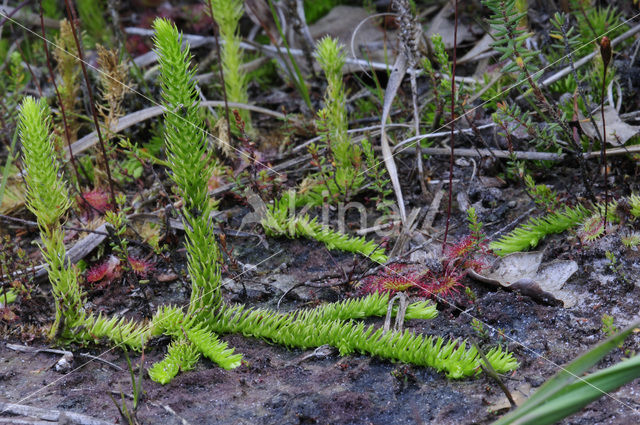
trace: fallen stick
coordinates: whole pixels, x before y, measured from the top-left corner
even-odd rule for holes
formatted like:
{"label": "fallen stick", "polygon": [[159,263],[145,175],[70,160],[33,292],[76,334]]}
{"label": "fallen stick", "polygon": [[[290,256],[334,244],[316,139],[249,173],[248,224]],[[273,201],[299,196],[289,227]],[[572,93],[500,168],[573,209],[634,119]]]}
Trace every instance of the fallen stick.
{"label": "fallen stick", "polygon": [[[562,154],[542,152],[515,151],[512,153],[506,150],[472,149],[470,148],[457,148],[453,155],[468,157],[487,157],[493,155],[499,158],[509,158],[513,153],[517,159],[530,160],[561,161],[567,158],[567,154]],[[606,152],[607,156],[627,154],[640,152],[640,145],[608,149]],[[422,153],[430,155],[450,155],[450,148],[422,148]],[[582,156],[586,159],[598,158],[600,155],[600,151],[585,152]],[[404,152],[400,150],[398,153]],[[412,153],[413,151],[407,152]]]}
{"label": "fallen stick", "polygon": [[[155,106],[140,110],[124,116],[119,119],[116,125],[111,127],[110,131],[114,133],[118,133],[139,123],[163,114],[166,110],[161,106]],[[71,151],[76,155],[86,150],[95,144],[99,140],[95,131],[88,134],[75,142],[71,146]],[[229,107],[234,108],[244,109],[272,116],[284,120],[288,118],[285,115],[268,109],[252,105],[242,103],[228,102]],[[224,107],[224,101],[204,101],[200,103],[200,107]],[[65,147],[65,152],[68,156],[69,149]]]}
{"label": "fallen stick", "polygon": [[[29,25],[33,25],[40,26],[40,19],[39,15],[28,11],[29,10],[21,10],[15,11],[16,8],[4,5],[0,5],[0,13],[5,16],[12,17],[16,20],[20,20],[25,23]],[[50,28],[59,29],[59,21],[55,19],[44,17],[44,23],[45,27]]]}
{"label": "fallen stick", "polygon": [[[540,83],[540,87],[545,87],[559,80],[567,75],[572,72],[571,66],[568,66],[550,76],[544,80]],[[614,46],[636,34],[636,33],[640,31],[640,24],[633,27],[618,37],[611,41],[611,45]],[[574,66],[576,69],[583,65],[587,63],[597,55],[595,54],[600,54],[599,51],[594,50],[593,52],[575,62]],[[586,45],[582,47],[588,47]]]}
{"label": "fallen stick", "polygon": [[44,421],[27,419],[13,418],[0,418],[0,425],[52,425],[53,423],[49,421]]}
{"label": "fallen stick", "polygon": [[47,421],[50,423],[69,423],[79,425],[117,425],[114,423],[101,420],[82,414],[73,412],[39,408],[26,405],[0,402],[0,415],[7,415],[5,414],[18,415]]}
{"label": "fallen stick", "polygon": [[[277,54],[290,54],[294,56],[303,56],[304,52],[300,49],[291,48],[287,49],[270,45],[263,45],[244,41],[239,43],[239,47],[246,50],[255,51],[259,51],[271,57],[276,57]],[[363,59],[347,57],[344,63],[359,65],[368,69],[383,70],[390,70],[390,64],[379,62],[374,62],[367,59]],[[195,48],[208,44],[214,44],[216,39],[212,36],[203,36],[192,34],[183,34],[183,40],[188,41],[191,48]],[[145,67],[154,64],[157,60],[157,55],[155,51],[151,51],[134,58],[134,63],[140,67]],[[155,35],[154,31],[149,29],[134,27],[126,27],[123,31],[127,34],[151,37]],[[479,84],[480,82],[473,77],[455,76],[456,81],[468,84]],[[408,67],[407,72],[411,74],[415,73],[419,74],[423,72],[419,67],[416,69]],[[436,74],[448,80],[448,74]],[[220,42],[225,43],[221,39]]]}

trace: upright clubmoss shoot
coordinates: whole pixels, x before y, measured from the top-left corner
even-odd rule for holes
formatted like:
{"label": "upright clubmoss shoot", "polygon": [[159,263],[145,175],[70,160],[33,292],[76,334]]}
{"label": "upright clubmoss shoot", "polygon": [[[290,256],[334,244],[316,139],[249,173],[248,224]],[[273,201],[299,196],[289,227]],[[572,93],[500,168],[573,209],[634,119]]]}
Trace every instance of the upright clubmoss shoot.
{"label": "upright clubmoss shoot", "polygon": [[[325,75],[327,83],[324,100],[324,108],[317,112],[316,124],[329,160],[325,161],[321,158],[317,165],[320,169],[320,173],[312,178],[303,192],[301,191],[297,199],[298,205],[320,205],[327,197],[322,193],[326,191],[333,198],[347,199],[364,184],[364,176],[359,172],[365,161],[363,157],[362,150],[358,145],[352,144],[347,132],[348,128],[348,120],[346,108],[346,94],[342,79],[342,70],[344,66],[346,57],[343,46],[339,45],[338,40],[327,36],[317,43],[316,54],[319,63]],[[316,146],[311,146],[310,151],[313,157]]]}
{"label": "upright clubmoss shoot", "polygon": [[25,173],[25,180],[27,184],[27,207],[36,216],[42,239],[41,249],[47,265],[55,303],[56,316],[50,331],[50,338],[58,337],[71,338],[71,328],[84,320],[85,314],[82,305],[82,295],[78,284],[76,271],[66,262],[64,240],[65,233],[60,222],[71,205],[69,194],[60,176],[60,168],[55,158],[54,145],[51,136],[51,127],[49,109],[41,99],[37,101],[28,96],[23,101],[20,113],[18,130],[23,147]]}
{"label": "upright clubmoss shoot", "polygon": [[[225,87],[227,98],[230,102],[244,103],[248,103],[247,82],[247,76],[241,67],[243,63],[243,52],[240,47],[241,37],[239,36],[238,27],[239,22],[244,13],[243,2],[240,0],[206,0],[209,4],[213,13],[213,18],[218,26],[220,36],[223,41],[221,53]],[[239,111],[240,115],[246,126],[247,131],[251,128],[251,124],[249,111],[244,109]]]}
{"label": "upright clubmoss shoot", "polygon": [[154,45],[159,57],[160,71],[160,81],[162,89],[162,105],[166,108],[164,137],[167,151],[167,159],[171,168],[170,176],[176,185],[176,193],[183,201],[183,215],[185,223],[186,243],[189,273],[191,277],[192,291],[189,312],[194,313],[202,309],[216,309],[220,304],[220,254],[213,229],[209,222],[210,215],[216,205],[209,199],[207,183],[212,171],[210,164],[211,155],[208,149],[203,129],[204,125],[199,112],[199,102],[193,78],[194,70],[188,69],[191,57],[188,45],[183,48],[181,35],[175,25],[164,19],[155,19],[153,26],[155,30]]}
{"label": "upright clubmoss shoot", "polygon": [[335,159],[337,168],[353,166],[353,158],[359,149],[351,144],[347,134],[348,122],[346,107],[346,96],[342,79],[342,70],[345,64],[346,55],[336,39],[326,36],[318,43],[316,51],[318,61],[325,75],[327,86],[324,98],[325,106],[318,115],[322,125],[322,132],[326,143],[331,143],[332,152]]}
{"label": "upright clubmoss shoot", "polygon": [[116,317],[109,319],[100,315],[96,316],[88,314],[83,307],[83,294],[79,287],[76,268],[72,267],[67,260],[64,242],[65,234],[61,222],[72,203],[68,191],[61,177],[60,166],[56,159],[51,133],[50,112],[44,101],[37,101],[30,97],[25,97],[20,112],[18,131],[23,146],[25,177],[27,187],[26,206],[36,216],[42,240],[40,247],[47,266],[55,304],[55,319],[48,336],[64,341],[96,342],[104,337],[118,344],[125,344],[134,349],[140,350],[146,339],[146,325],[140,325],[130,320]]}

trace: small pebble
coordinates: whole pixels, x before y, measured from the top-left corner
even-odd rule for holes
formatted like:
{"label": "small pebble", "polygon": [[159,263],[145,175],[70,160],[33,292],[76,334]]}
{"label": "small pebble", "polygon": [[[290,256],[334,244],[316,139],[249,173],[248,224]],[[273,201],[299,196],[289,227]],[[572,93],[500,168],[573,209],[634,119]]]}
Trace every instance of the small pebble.
{"label": "small pebble", "polygon": [[72,368],[73,360],[73,354],[70,352],[66,352],[60,359],[56,364],[55,366],[55,370],[60,373],[65,373],[69,372]]}

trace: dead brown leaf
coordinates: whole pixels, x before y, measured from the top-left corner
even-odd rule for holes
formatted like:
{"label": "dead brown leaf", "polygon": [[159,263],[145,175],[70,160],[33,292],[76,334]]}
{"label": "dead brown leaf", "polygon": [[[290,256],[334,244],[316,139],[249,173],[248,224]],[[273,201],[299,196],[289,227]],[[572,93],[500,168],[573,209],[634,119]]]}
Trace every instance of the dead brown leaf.
{"label": "dead brown leaf", "polygon": [[469,270],[469,275],[475,279],[492,285],[518,291],[522,294],[551,305],[561,304],[568,308],[576,304],[577,298],[574,293],[563,288],[565,283],[578,269],[577,263],[573,261],[556,260],[542,264],[543,253],[539,251],[513,253],[497,259],[487,272],[479,273]]}
{"label": "dead brown leaf", "polygon": [[[640,126],[633,126],[626,123],[621,119],[615,108],[608,105],[605,108],[605,125],[607,137],[606,141],[609,145],[616,146],[621,146],[632,137],[636,135],[640,130]],[[581,126],[584,131],[591,139],[598,139],[598,133],[602,135],[602,119],[600,110],[592,115],[597,125],[597,133],[592,123],[587,119],[581,116]]]}

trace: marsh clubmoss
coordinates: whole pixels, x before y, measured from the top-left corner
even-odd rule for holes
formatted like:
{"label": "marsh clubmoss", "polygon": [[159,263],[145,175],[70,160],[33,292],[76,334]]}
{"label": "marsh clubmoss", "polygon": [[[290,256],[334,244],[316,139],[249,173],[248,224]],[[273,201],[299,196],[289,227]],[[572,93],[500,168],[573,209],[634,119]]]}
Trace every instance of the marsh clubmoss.
{"label": "marsh clubmoss", "polygon": [[190,342],[184,339],[171,342],[168,348],[166,357],[160,362],[155,363],[148,371],[150,378],[161,384],[165,384],[169,382],[181,371],[188,371],[193,369],[199,359],[200,354],[195,346]]}
{"label": "marsh clubmoss", "polygon": [[[365,164],[360,146],[352,142],[347,132],[348,128],[348,119],[346,107],[346,94],[342,79],[342,70],[345,64],[346,57],[343,46],[339,44],[336,39],[326,36],[318,42],[316,49],[317,59],[324,73],[327,83],[324,99],[324,107],[317,114],[316,123],[323,147],[327,150],[329,159],[318,158],[320,163],[316,164],[322,171],[306,179],[304,190],[300,189],[296,195],[296,204],[314,206],[320,205],[327,200],[340,199],[347,201],[349,196],[357,192],[363,184],[365,179],[365,174],[362,169]],[[312,146],[310,151],[316,147]]]}
{"label": "marsh clubmoss", "polygon": [[368,241],[363,237],[352,237],[333,230],[317,222],[316,218],[310,218],[308,214],[302,215],[297,215],[290,213],[296,203],[295,200],[296,194],[291,192],[279,200],[275,200],[272,205],[267,207],[266,216],[260,221],[267,234],[271,236],[284,236],[292,239],[300,237],[315,239],[325,244],[327,248],[362,254],[377,263],[385,263],[387,258],[382,247],[372,241]]}
{"label": "marsh clubmoss", "polygon": [[189,69],[191,57],[188,48],[182,49],[182,38],[173,24],[165,20],[157,19],[154,23],[155,34],[154,43],[159,60],[160,70],[160,82],[162,89],[162,104],[166,109],[164,116],[165,127],[164,136],[167,158],[171,168],[170,177],[176,185],[176,193],[183,201],[184,205],[182,209],[185,231],[189,273],[191,277],[192,291],[189,310],[192,314],[196,309],[214,309],[220,305],[220,256],[213,228],[209,225],[210,215],[214,207],[208,195],[208,182],[211,172],[211,154],[207,147],[203,122],[199,113],[199,102],[193,78],[194,71]]}
{"label": "marsh clubmoss", "polygon": [[23,146],[24,166],[26,171],[25,180],[27,184],[27,207],[36,216],[42,240],[41,251],[47,264],[55,303],[56,316],[50,331],[50,337],[60,336],[68,339],[71,327],[83,321],[85,315],[82,304],[82,295],[78,284],[76,271],[65,262],[64,230],[60,223],[71,204],[71,199],[64,183],[59,176],[60,168],[55,158],[54,146],[51,134],[50,116],[48,108],[42,100],[35,101],[32,97],[26,97],[22,104],[18,129]]}
{"label": "marsh clubmoss", "polygon": [[565,207],[565,211],[555,212],[551,213],[539,218],[532,218],[526,223],[521,225],[511,232],[498,240],[490,243],[490,247],[497,255],[504,255],[509,253],[523,251],[537,246],[540,240],[551,234],[560,233],[572,227],[577,225],[591,213],[583,206],[579,205],[574,207]]}
{"label": "marsh clubmoss", "polygon": [[168,383],[176,376],[178,372],[192,369],[201,354],[225,369],[231,369],[240,365],[242,356],[238,354],[233,354],[233,349],[227,348],[227,343],[219,340],[216,335],[209,331],[203,323],[198,324],[199,319],[195,316],[187,317],[180,308],[172,306],[160,306],[150,324],[150,336],[170,335],[174,340],[168,350],[166,357],[162,361],[155,364],[149,369],[149,375],[153,380],[162,384]]}
{"label": "marsh clubmoss", "polygon": [[41,99],[37,101],[30,97],[26,97],[21,105],[18,129],[23,148],[25,179],[27,186],[27,207],[36,216],[41,235],[42,243],[40,247],[47,265],[55,306],[55,320],[51,327],[49,335],[64,342],[95,342],[105,337],[116,343],[124,342],[133,348],[140,349],[144,342],[143,327],[133,322],[118,318],[108,319],[102,316],[87,315],[84,308],[83,294],[78,283],[76,269],[66,261],[64,241],[65,232],[61,224],[65,214],[71,205],[71,199],[65,184],[60,177],[60,166],[56,160],[52,138],[49,109]]}
{"label": "marsh clubmoss", "polygon": [[[243,2],[240,0],[205,0],[210,6],[213,13],[213,18],[218,26],[220,37],[224,43],[221,46],[221,55],[224,78],[224,82],[227,98],[231,102],[244,103],[248,103],[247,82],[247,77],[246,72],[242,69],[243,59],[243,50],[239,47],[242,40],[239,34],[239,22],[244,13]],[[251,130],[251,123],[249,111],[245,109],[237,111],[245,124],[247,130]]]}
{"label": "marsh clubmoss", "polygon": [[[56,320],[50,334],[64,342],[98,342],[102,337],[140,351],[150,338],[168,334],[172,340],[165,358],[148,369],[152,379],[165,385],[179,372],[193,369],[201,354],[227,370],[241,365],[241,358],[217,334],[236,333],[302,349],[328,344],[339,349],[342,355],[358,352],[434,368],[454,379],[481,373],[482,360],[476,348],[459,339],[445,341],[442,337],[418,335],[408,331],[401,332],[385,331],[356,321],[365,317],[385,315],[390,295],[374,293],[361,298],[326,304],[314,309],[282,313],[269,310],[229,305],[222,301],[220,290],[220,255],[209,217],[215,206],[208,196],[207,185],[210,159],[197,110],[199,106],[193,81],[194,71],[189,69],[190,54],[175,26],[166,20],[159,19],[154,22],[156,33],[154,41],[160,64],[163,105],[166,109],[164,135],[171,178],[176,186],[176,193],[183,201],[182,213],[185,226],[187,266],[193,288],[188,309],[168,305],[159,307],[149,324],[113,317],[93,316],[86,312],[74,269],[64,260],[63,229],[59,224],[70,204],[68,193],[59,175],[59,165],[55,162],[50,134],[48,110],[43,102],[26,98],[21,109],[20,134],[24,147],[29,209],[36,214],[43,239],[42,249],[47,261],[56,307]],[[377,251],[375,245],[360,238],[352,238],[325,229],[309,218],[281,216],[280,207],[270,212],[264,229],[293,237],[314,237],[333,247],[360,252],[380,261],[385,261],[384,254]],[[496,371],[502,373],[515,369],[518,365],[513,355],[499,346],[486,352],[486,357]],[[436,306],[428,300],[408,305],[405,319],[431,319],[437,315]]]}
{"label": "marsh clubmoss", "polygon": [[[536,247],[540,241],[548,235],[560,233],[577,226],[582,225],[587,240],[595,239],[604,233],[604,228],[593,235],[595,223],[601,222],[605,210],[603,202],[589,208],[579,205],[572,207],[566,206],[564,211],[553,212],[538,218],[532,218],[526,223],[519,226],[511,232],[497,240],[490,243],[490,247],[497,255],[504,255],[525,250]],[[634,194],[623,200],[628,206],[628,213],[634,220],[640,218],[640,196]],[[620,221],[617,211],[618,201],[609,202],[607,210],[607,223],[615,223]]]}
{"label": "marsh clubmoss", "polygon": [[[339,349],[341,355],[346,355],[356,352],[433,368],[445,372],[449,378],[458,378],[480,374],[481,359],[475,347],[467,348],[465,342],[457,339],[446,341],[440,337],[418,335],[409,331],[399,332],[386,332],[372,325],[368,326],[361,322],[357,323],[352,320],[369,316],[380,316],[386,313],[389,300],[388,294],[375,293],[359,299],[324,305],[312,310],[303,310],[285,314],[261,309],[252,310],[239,306],[224,310],[210,321],[211,329],[220,332],[231,332],[270,340],[286,346],[304,349],[328,344]],[[502,372],[513,370],[518,366],[512,354],[497,347],[490,350],[486,355],[493,367]],[[409,305],[405,318],[419,319],[429,319],[436,316],[437,312],[434,305],[427,301]]]}
{"label": "marsh clubmoss", "polygon": [[[318,42],[316,51],[318,60],[327,80],[327,87],[324,100],[325,107],[319,111],[316,123],[324,146],[331,155],[330,161],[326,161],[318,156],[316,165],[322,170],[305,181],[304,188],[284,193],[280,199],[276,199],[267,209],[267,216],[260,222],[269,236],[302,237],[314,239],[324,243],[328,248],[361,254],[378,263],[385,263],[387,258],[382,247],[362,237],[352,237],[332,230],[306,215],[296,215],[291,212],[298,206],[317,206],[335,199],[343,199],[358,191],[365,181],[365,175],[373,175],[376,179],[380,177],[371,144],[366,141],[362,142],[362,148],[351,141],[347,133],[348,125],[346,106],[346,95],[342,80],[342,70],[345,63],[345,55],[337,40],[327,36]],[[378,202],[384,202],[384,196],[389,193],[384,188],[384,182],[378,181],[374,185],[378,192]]]}

